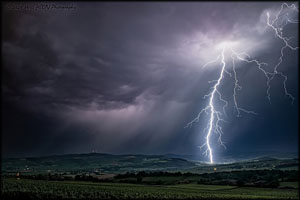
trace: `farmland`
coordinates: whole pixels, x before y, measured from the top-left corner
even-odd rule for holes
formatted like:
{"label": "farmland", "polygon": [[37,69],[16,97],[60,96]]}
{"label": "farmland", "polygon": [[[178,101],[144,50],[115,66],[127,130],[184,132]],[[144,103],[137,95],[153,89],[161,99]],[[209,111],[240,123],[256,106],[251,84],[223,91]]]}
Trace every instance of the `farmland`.
{"label": "farmland", "polygon": [[122,155],[94,154],[86,154],[54,156],[35,158],[8,158],[2,160],[2,198],[7,199],[298,199],[299,178],[298,171],[298,158],[276,158],[267,156],[235,162],[218,164],[213,165],[196,161],[162,155]]}
{"label": "farmland", "polygon": [[298,189],[263,188],[212,185],[192,184],[168,185],[146,185],[138,184],[116,183],[98,183],[74,181],[57,181],[33,180],[5,178],[2,185],[2,196],[6,199],[298,199]]}

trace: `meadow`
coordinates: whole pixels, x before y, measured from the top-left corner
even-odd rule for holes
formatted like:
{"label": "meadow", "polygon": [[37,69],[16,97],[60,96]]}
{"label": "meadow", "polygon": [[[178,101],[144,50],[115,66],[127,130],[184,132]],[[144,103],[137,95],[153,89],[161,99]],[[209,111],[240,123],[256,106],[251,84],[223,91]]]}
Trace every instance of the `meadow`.
{"label": "meadow", "polygon": [[97,183],[81,181],[58,181],[36,180],[9,178],[4,178],[1,187],[2,195],[3,199],[299,199],[298,189],[286,188],[266,188],[246,187],[219,185],[186,184],[168,185],[149,185],[120,183]]}

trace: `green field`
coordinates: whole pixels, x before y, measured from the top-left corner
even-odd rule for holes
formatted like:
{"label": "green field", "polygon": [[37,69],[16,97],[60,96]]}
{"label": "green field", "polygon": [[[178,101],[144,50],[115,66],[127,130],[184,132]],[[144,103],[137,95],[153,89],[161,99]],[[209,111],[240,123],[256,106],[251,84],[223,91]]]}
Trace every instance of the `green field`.
{"label": "green field", "polygon": [[189,184],[183,184],[163,186],[159,185],[154,186],[137,184],[115,183],[98,183],[74,181],[47,181],[43,180],[11,179],[4,178],[2,184],[2,196],[5,199],[299,199],[298,189],[278,188],[265,188],[245,187],[229,186],[211,185]]}
{"label": "green field", "polygon": [[282,188],[286,187],[293,188],[299,188],[299,182],[281,182],[279,187]]}

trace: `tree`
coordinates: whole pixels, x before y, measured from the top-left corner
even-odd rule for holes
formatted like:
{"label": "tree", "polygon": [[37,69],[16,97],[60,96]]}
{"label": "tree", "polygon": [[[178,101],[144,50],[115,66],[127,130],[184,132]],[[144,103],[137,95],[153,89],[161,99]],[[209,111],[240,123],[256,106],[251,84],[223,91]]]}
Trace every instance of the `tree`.
{"label": "tree", "polygon": [[240,186],[244,186],[245,184],[244,180],[240,179],[237,181],[237,185]]}
{"label": "tree", "polygon": [[137,183],[141,183],[143,178],[141,175],[138,175],[137,178]]}

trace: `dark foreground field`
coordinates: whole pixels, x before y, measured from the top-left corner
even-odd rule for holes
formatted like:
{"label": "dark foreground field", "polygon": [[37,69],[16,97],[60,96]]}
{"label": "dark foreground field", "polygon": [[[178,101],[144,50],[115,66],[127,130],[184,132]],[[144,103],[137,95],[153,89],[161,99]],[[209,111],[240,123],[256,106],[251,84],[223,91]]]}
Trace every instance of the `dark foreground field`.
{"label": "dark foreground field", "polygon": [[267,188],[245,187],[213,185],[190,184],[166,185],[148,185],[119,183],[98,183],[79,181],[58,181],[36,180],[5,178],[2,185],[2,197],[5,199],[299,199],[298,189],[286,188]]}

